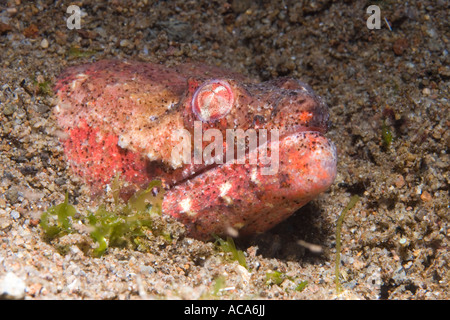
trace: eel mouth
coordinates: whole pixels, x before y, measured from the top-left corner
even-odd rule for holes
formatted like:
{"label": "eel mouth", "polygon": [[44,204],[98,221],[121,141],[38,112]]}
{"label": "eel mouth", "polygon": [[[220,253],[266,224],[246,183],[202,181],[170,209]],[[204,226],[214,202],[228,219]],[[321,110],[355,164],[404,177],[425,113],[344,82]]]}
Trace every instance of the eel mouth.
{"label": "eel mouth", "polygon": [[249,154],[258,153],[263,149],[270,150],[272,156],[278,149],[278,158],[272,158],[273,162],[252,164],[246,163],[238,166],[234,163],[227,163],[212,166],[206,170],[181,181],[168,190],[163,201],[163,212],[181,220],[188,228],[189,234],[199,239],[209,239],[211,233],[222,234],[229,228],[239,230],[239,235],[264,232],[288,217],[299,208],[329,188],[334,181],[336,174],[337,157],[335,145],[320,132],[304,130],[285,135],[276,140],[272,140],[266,144],[249,151]]}
{"label": "eel mouth", "polygon": [[[325,128],[298,126],[286,132],[281,137],[272,132],[267,134],[265,142],[257,145],[252,149],[248,147],[240,158],[236,157],[227,160],[226,150],[224,150],[221,163],[214,162],[210,164],[191,165],[171,172],[170,178],[163,180],[166,189],[182,186],[188,184],[197,179],[201,179],[202,175],[220,174],[220,172],[224,166],[230,166],[249,165],[261,171],[264,175],[279,178],[288,171],[289,172],[300,170],[309,181],[313,181],[317,185],[312,185],[311,189],[317,188],[324,191],[334,181],[336,174],[337,156],[335,147],[331,140],[325,137]],[[286,154],[292,154],[286,163]],[[234,152],[236,156],[236,146],[233,144]]]}
{"label": "eel mouth", "polygon": [[[267,153],[271,154],[271,147],[273,141],[277,142],[302,132],[314,132],[323,136],[326,132],[326,129],[319,127],[309,127],[301,125],[295,125],[288,128],[271,130],[270,129],[258,130],[253,130],[254,136],[245,132],[240,141],[238,136],[230,145],[228,140],[224,138],[223,145],[223,149],[220,150],[221,155],[216,154],[217,150],[215,148],[209,157],[205,158],[203,153],[201,164],[195,164],[194,154],[191,155],[190,162],[181,168],[169,171],[173,180],[165,179],[166,185],[171,187],[182,184],[208,171],[213,170],[222,165],[227,163],[244,164],[252,161],[252,155],[264,153],[265,160],[260,157],[254,157],[252,163],[255,163],[254,159],[261,162],[258,165],[264,166],[264,162],[267,162],[267,156],[263,150],[267,148]],[[239,154],[238,145],[243,145],[245,150]],[[233,129],[225,129],[233,134],[237,131]],[[205,151],[205,145],[204,141],[200,152]],[[231,147],[233,150],[230,158],[228,151]],[[199,148],[194,143],[193,149]],[[280,131],[282,134],[280,137]]]}

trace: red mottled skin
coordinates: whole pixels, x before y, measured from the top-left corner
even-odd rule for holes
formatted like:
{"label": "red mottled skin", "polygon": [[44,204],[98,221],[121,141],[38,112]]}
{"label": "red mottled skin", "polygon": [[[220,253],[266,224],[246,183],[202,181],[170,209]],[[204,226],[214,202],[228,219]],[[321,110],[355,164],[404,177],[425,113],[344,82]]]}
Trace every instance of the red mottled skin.
{"label": "red mottled skin", "polygon": [[[59,78],[55,88],[59,101],[55,110],[59,125],[66,134],[63,142],[67,158],[73,170],[95,189],[102,189],[118,172],[129,184],[128,193],[145,187],[152,179],[161,179],[167,190],[163,203],[163,213],[168,214],[183,222],[191,236],[201,239],[209,239],[212,234],[225,234],[232,228],[238,230],[241,235],[263,232],[285,219],[299,208],[324,191],[333,183],[336,173],[336,152],[333,144],[324,136],[328,123],[328,107],[307,85],[294,79],[282,78],[258,84],[241,76],[217,68],[202,65],[186,64],[172,69],[156,64],[107,60],[69,68]],[[216,96],[212,100],[203,95],[199,101],[209,101],[214,111],[202,119],[203,132],[210,128],[218,129],[226,136],[225,129],[278,129],[280,139],[256,148],[279,148],[279,171],[273,175],[261,175],[262,164],[240,164],[233,162],[222,164],[185,164],[172,160],[172,149],[180,143],[173,133],[178,129],[184,128],[194,135],[194,121],[199,120],[199,106],[192,107],[192,101],[198,88],[217,88],[216,83],[226,83],[226,99],[231,99],[232,107],[221,108],[213,104],[224,100]],[[247,150],[248,155],[257,154],[257,149]],[[214,86],[202,85],[213,80]],[[205,140],[203,147],[211,143]]]}

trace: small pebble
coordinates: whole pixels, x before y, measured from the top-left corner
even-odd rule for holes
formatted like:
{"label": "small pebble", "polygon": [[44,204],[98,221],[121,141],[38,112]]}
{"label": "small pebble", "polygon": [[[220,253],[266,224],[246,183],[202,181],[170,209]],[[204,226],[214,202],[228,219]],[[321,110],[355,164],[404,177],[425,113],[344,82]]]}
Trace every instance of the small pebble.
{"label": "small pebble", "polygon": [[[0,217],[0,230],[2,230],[8,228],[11,224],[12,223],[11,219],[7,219],[6,217]],[[0,211],[2,211],[1,209]]]}
{"label": "small pebble", "polygon": [[20,213],[16,210],[12,210],[10,214],[11,218],[15,219],[13,220],[18,220],[20,217]]}
{"label": "small pebble", "polygon": [[393,50],[395,54],[399,56],[402,55],[409,46],[407,39],[403,38],[400,38],[395,41],[393,45]]}
{"label": "small pebble", "polygon": [[17,188],[13,187],[10,188],[10,189],[6,191],[5,196],[8,201],[12,204],[16,203],[18,200],[19,194]]}
{"label": "small pebble", "polygon": [[18,277],[12,272],[8,272],[3,278],[0,282],[0,297],[7,299],[15,299],[13,300],[23,299],[25,295],[25,283],[22,279]]}
{"label": "small pebble", "polygon": [[126,47],[130,46],[131,42],[129,40],[125,39],[120,41],[120,46],[122,47]]}
{"label": "small pebble", "polygon": [[405,185],[405,181],[402,175],[399,175],[395,181],[396,182],[394,182],[397,188],[401,188]]}
{"label": "small pebble", "polygon": [[55,181],[56,185],[60,186],[65,184],[66,183],[66,179],[64,178],[63,178],[59,177],[61,178],[56,178]]}
{"label": "small pebble", "polygon": [[422,90],[422,94],[427,96],[431,94],[431,90],[429,88],[425,88]]}
{"label": "small pebble", "polygon": [[146,266],[144,265],[140,267],[140,272],[143,274],[151,274],[155,272],[155,269],[153,267],[149,266]]}
{"label": "small pebble", "polygon": [[47,39],[46,40],[45,38],[41,41],[40,46],[45,49],[49,47],[49,43]]}
{"label": "small pebble", "polygon": [[16,110],[15,106],[11,104],[7,103],[9,104],[6,104],[3,108],[3,114],[6,116],[11,116]]}
{"label": "small pebble", "polygon": [[0,22],[0,35],[4,34],[12,30],[12,27],[10,25]]}
{"label": "small pebble", "polygon": [[432,199],[432,197],[430,193],[426,191],[423,191],[420,197],[422,201],[427,202],[431,201]]}

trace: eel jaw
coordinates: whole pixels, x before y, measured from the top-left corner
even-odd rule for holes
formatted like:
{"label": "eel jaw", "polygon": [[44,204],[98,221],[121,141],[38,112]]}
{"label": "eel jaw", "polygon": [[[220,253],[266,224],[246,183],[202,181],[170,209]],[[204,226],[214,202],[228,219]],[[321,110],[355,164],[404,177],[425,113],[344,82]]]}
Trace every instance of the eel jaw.
{"label": "eel jaw", "polygon": [[276,141],[272,141],[249,152],[259,152],[261,148],[280,149],[277,173],[270,175],[263,174],[261,165],[226,163],[204,172],[183,183],[179,184],[168,190],[163,203],[163,212],[172,216],[186,225],[188,234],[193,237],[205,240],[210,239],[212,234],[224,235],[232,228],[239,231],[239,235],[264,232],[288,217],[298,209],[327,189],[334,181],[336,174],[336,150],[332,142],[325,138],[321,133],[313,131],[303,131],[287,135]]}

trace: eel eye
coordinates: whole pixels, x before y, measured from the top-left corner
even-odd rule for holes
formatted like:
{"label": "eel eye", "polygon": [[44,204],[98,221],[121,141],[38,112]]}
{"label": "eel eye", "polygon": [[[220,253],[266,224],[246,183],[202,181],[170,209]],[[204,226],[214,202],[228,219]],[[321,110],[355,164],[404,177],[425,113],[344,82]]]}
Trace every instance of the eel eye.
{"label": "eel eye", "polygon": [[234,94],[228,82],[221,80],[209,80],[202,84],[195,92],[192,101],[192,108],[195,115],[203,122],[213,122],[222,118],[228,114],[233,106],[234,102]]}

